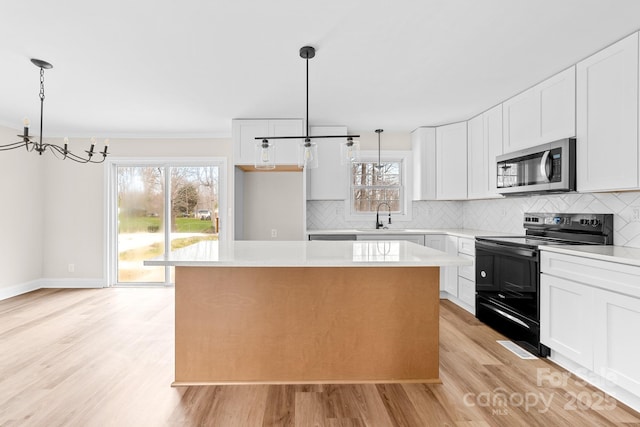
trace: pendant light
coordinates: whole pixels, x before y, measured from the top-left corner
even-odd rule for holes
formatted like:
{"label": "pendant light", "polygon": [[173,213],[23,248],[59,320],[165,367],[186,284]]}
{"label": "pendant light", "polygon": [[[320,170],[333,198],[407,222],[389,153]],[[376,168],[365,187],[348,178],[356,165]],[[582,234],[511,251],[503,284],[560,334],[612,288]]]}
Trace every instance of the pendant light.
{"label": "pendant light", "polygon": [[383,166],[381,162],[381,148],[380,135],[383,131],[383,129],[376,129],[375,131],[378,135],[378,164],[376,165],[376,169],[377,168],[380,170]]}
{"label": "pendant light", "polygon": [[262,141],[257,143],[255,149],[255,163],[254,165],[256,169],[262,169],[264,170],[275,169],[275,145],[264,138]]}
{"label": "pendant light", "polygon": [[[256,137],[255,139],[259,141],[256,145],[256,150],[255,167],[259,169],[271,169],[275,168],[275,146],[272,140],[277,139],[301,139],[303,141],[298,150],[298,167],[312,169],[318,167],[318,153],[317,144],[311,139],[324,138],[345,138],[346,141],[341,148],[342,158],[341,163],[349,163],[355,159],[360,145],[353,138],[359,138],[359,135],[339,135],[313,136],[309,135],[309,60],[315,56],[315,48],[310,46],[304,46],[299,51],[300,57],[306,60],[306,110],[305,127],[306,131],[304,136],[288,136]],[[267,155],[269,149],[273,150],[273,156]],[[263,167],[266,165],[272,165],[268,167]]]}
{"label": "pendant light", "polygon": [[341,151],[341,163],[344,165],[349,165],[353,162],[358,160],[360,147],[358,141],[353,139],[352,137],[348,137],[346,143],[340,145]]}

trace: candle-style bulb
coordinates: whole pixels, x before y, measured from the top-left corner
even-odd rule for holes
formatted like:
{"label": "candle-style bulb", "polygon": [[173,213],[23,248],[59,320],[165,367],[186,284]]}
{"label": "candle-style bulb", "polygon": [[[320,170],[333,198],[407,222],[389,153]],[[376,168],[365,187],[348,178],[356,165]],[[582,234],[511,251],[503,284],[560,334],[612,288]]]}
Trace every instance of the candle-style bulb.
{"label": "candle-style bulb", "polygon": [[23,123],[24,127],[29,127],[30,123],[29,119],[25,117],[23,121]]}

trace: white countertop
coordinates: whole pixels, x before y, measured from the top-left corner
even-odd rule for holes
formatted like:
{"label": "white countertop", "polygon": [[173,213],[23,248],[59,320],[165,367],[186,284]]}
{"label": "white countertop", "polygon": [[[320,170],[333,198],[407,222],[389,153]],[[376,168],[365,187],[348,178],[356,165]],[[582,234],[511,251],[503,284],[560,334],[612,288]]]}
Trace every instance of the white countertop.
{"label": "white countertop", "polygon": [[472,265],[472,262],[461,257],[449,255],[443,252],[406,241],[237,241],[218,245],[218,241],[203,241],[172,252],[166,256],[144,261],[144,265],[155,266],[182,266],[267,267],[418,267],[441,266],[461,266]]}
{"label": "white countertop", "polygon": [[373,235],[378,234],[385,235],[416,235],[439,234],[447,234],[460,237],[473,238],[481,236],[511,236],[518,233],[509,233],[485,230],[467,229],[400,229],[402,228],[376,229],[372,228],[370,229],[334,229],[312,230],[307,230],[305,234],[310,235]]}
{"label": "white countertop", "polygon": [[567,245],[565,246],[543,246],[539,249],[546,251],[578,256],[593,259],[637,266],[640,266],[640,248],[609,245]]}

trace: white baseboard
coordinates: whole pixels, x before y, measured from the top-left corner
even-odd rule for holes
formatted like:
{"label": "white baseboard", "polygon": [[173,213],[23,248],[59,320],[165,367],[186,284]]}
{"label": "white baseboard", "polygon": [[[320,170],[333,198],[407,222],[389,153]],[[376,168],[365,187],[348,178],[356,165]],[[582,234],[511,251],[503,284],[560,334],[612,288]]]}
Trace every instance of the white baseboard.
{"label": "white baseboard", "polygon": [[472,306],[466,303],[460,299],[456,297],[452,296],[452,295],[445,291],[440,291],[440,299],[447,299],[472,314],[475,315],[475,306]]}
{"label": "white baseboard", "polygon": [[10,298],[26,293],[42,288],[41,287],[40,279],[28,282],[9,286],[0,288],[0,301],[6,299]]}
{"label": "white baseboard", "polygon": [[548,359],[567,370],[591,385],[635,410],[640,412],[640,396],[637,395],[617,385],[609,379],[606,379],[594,372],[580,365],[559,353],[551,348],[551,353]]}
{"label": "white baseboard", "polygon": [[103,279],[71,279],[66,278],[62,279],[41,279],[40,282],[41,285],[40,288],[101,288],[106,287],[106,281]]}
{"label": "white baseboard", "polygon": [[0,301],[6,299],[11,298],[26,293],[45,288],[101,288],[106,287],[106,281],[103,279],[77,279],[41,279],[19,284],[13,285],[6,287],[0,287]]}

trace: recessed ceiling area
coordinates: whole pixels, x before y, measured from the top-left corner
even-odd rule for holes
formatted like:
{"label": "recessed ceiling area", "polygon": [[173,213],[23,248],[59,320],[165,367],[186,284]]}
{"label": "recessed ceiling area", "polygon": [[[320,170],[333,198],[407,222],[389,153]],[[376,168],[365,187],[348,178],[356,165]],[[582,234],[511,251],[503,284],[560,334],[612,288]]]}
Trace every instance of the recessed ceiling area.
{"label": "recessed ceiling area", "polygon": [[228,1],[113,0],[104,2],[24,0],[3,3],[0,19],[0,125],[18,129],[27,115],[35,126],[39,116],[39,70],[28,60],[35,57],[52,63],[54,68],[46,71],[45,136],[154,137],[230,137],[232,118],[305,118],[305,62],[297,52],[306,44],[316,47],[316,57],[309,62],[310,125],[345,125],[352,130],[382,129],[407,133],[420,126],[438,125],[465,120],[535,84],[640,28],[640,3],[636,0],[487,0],[481,1],[459,0],[387,1],[343,0],[339,2],[286,0],[263,2],[243,0]]}

